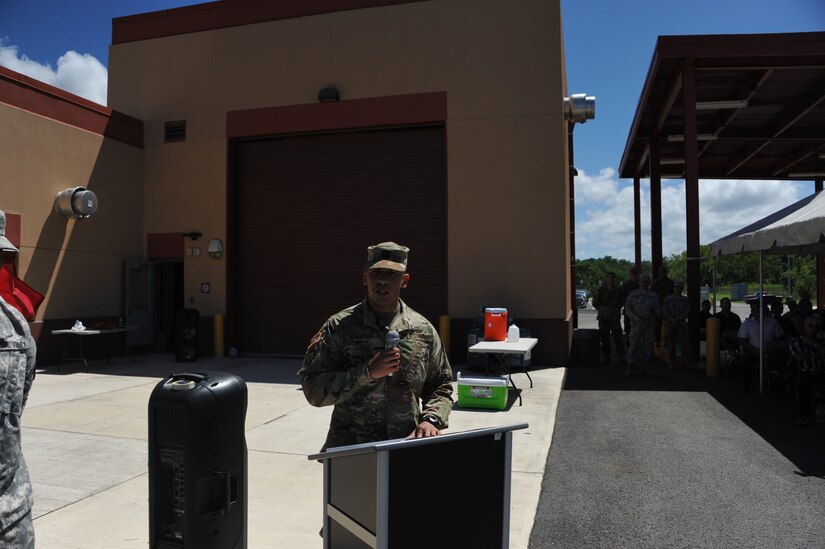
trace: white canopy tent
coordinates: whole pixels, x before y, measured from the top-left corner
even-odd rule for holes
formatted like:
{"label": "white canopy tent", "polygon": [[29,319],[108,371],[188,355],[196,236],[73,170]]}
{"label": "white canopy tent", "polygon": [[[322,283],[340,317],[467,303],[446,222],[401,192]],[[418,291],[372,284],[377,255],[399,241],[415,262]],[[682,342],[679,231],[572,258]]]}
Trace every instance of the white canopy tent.
{"label": "white canopy tent", "polygon": [[[820,191],[710,244],[712,258],[722,255],[729,255],[748,252],[759,252],[759,290],[760,310],[764,310],[763,297],[762,254],[791,254],[810,255],[825,254],[825,192]],[[763,388],[763,354],[760,352],[760,393]],[[763,346],[762,319],[760,314],[760,350]]]}
{"label": "white canopy tent", "polygon": [[728,255],[756,251],[771,254],[799,254],[808,255],[825,254],[825,193],[820,191],[778,211],[711,244],[711,256]]}

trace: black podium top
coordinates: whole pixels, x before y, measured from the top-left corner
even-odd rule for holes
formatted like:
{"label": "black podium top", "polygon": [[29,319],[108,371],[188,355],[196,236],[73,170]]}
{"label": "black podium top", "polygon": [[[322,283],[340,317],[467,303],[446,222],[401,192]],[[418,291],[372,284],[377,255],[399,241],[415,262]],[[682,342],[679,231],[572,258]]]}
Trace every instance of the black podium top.
{"label": "black podium top", "polygon": [[529,427],[527,423],[507,425],[447,433],[435,437],[417,438],[403,438],[330,448],[325,452],[308,456],[308,460],[325,460],[333,458],[401,449],[483,436],[523,429]]}

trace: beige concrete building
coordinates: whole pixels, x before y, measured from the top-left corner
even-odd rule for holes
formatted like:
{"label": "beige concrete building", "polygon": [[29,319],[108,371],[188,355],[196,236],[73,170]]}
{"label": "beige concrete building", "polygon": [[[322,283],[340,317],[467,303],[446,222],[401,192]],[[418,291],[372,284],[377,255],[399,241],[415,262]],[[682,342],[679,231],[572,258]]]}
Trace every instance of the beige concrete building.
{"label": "beige concrete building", "polygon": [[[114,19],[109,69],[109,110],[97,107],[98,115],[143,129],[139,140],[118,140],[16,104],[14,94],[0,94],[1,136],[15,145],[4,148],[0,171],[15,190],[0,201],[0,208],[20,216],[22,240],[18,271],[22,278],[49,296],[37,316],[43,321],[125,314],[146,305],[148,322],[133,341],[149,343],[170,332],[175,310],[185,307],[199,310],[207,351],[212,315],[226,315],[226,343],[244,353],[297,354],[328,315],[363,298],[360,272],[367,244],[391,239],[409,245],[412,281],[404,299],[433,320],[450,315],[452,360],[463,362],[466,332],[483,306],[503,306],[540,341],[533,354],[537,362],[559,364],[568,360],[571,336],[568,124],[562,111],[566,88],[560,2],[537,0],[332,0],[326,3],[226,1]],[[99,194],[100,211],[86,220],[68,221],[50,210],[55,192],[79,184]],[[211,243],[224,251],[217,259],[207,252]],[[77,98],[71,108],[96,109]]]}

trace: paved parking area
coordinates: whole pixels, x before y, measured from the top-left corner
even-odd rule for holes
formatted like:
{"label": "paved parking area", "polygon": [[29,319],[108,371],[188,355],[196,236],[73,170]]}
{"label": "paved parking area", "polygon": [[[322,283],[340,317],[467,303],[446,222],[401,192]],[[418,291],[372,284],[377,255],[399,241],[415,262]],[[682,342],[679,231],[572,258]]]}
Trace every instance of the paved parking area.
{"label": "paved parking area", "polygon": [[[306,403],[297,379],[298,359],[204,359],[192,364],[176,364],[170,355],[139,355],[135,364],[125,359],[91,362],[88,373],[72,365],[38,371],[23,418],[23,448],[31,473],[35,497],[34,522],[38,546],[51,549],[111,549],[146,548],[148,541],[148,400],[156,384],[170,373],[213,369],[237,374],[247,381],[249,401],[246,420],[249,489],[248,508],[248,539],[250,548],[318,548],[323,545],[318,533],[321,523],[322,467],[305,456],[317,453],[325,437],[332,408],[313,408]],[[450,431],[527,422],[530,428],[514,432],[511,523],[511,548],[526,549],[534,521],[545,464],[553,433],[554,419],[565,368],[532,369],[534,388],[530,389],[523,374],[515,374],[519,387],[523,387],[523,407],[516,404],[505,411],[453,409]],[[462,500],[450,492],[449,476],[461,474],[461,464],[438,464],[445,472],[445,502]]]}

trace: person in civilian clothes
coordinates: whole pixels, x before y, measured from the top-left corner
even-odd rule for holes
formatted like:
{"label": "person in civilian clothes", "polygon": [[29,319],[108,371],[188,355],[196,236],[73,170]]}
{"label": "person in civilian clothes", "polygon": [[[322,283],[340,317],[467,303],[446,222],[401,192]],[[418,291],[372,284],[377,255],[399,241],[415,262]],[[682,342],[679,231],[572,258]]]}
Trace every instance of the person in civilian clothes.
{"label": "person in civilian clothes", "polygon": [[741,325],[738,333],[738,337],[743,353],[740,359],[740,365],[742,372],[742,392],[749,392],[754,382],[758,378],[760,362],[760,316],[764,317],[762,321],[762,346],[763,364],[767,361],[766,370],[769,365],[771,358],[776,356],[777,345],[780,339],[784,337],[784,333],[778,322],[766,311],[762,311],[759,302],[755,301],[751,305],[751,315]]}
{"label": "person in civilian clothes", "polygon": [[713,316],[720,320],[720,345],[723,350],[731,351],[735,351],[739,345],[737,336],[741,323],[741,319],[737,314],[732,311],[732,304],[730,299],[726,297],[720,300],[720,311]]}
{"label": "person in civilian clothes", "polygon": [[810,313],[804,318],[803,329],[803,334],[790,340],[790,351],[796,362],[797,369],[793,382],[798,414],[798,425],[805,426],[810,424],[814,415],[812,403],[813,395],[813,388],[818,385],[825,385],[825,341],[821,338],[822,326],[822,319],[816,313]]}
{"label": "person in civilian clothes", "polygon": [[[401,300],[399,292],[408,285],[410,278],[407,267],[409,249],[391,241],[368,247],[367,260],[361,277],[368,293],[364,300],[330,317],[310,341],[299,373],[305,398],[313,406],[334,406],[329,429],[322,451],[333,447],[407,437],[421,438],[439,435],[447,426],[452,403],[452,371],[440,339],[432,324]],[[399,332],[400,340],[397,348],[385,349],[386,334],[392,330]]]}

